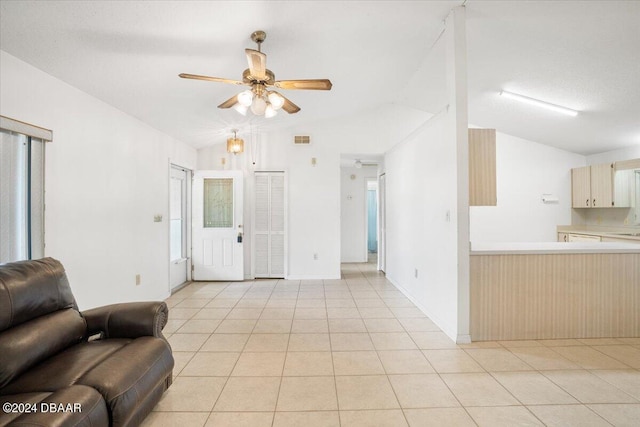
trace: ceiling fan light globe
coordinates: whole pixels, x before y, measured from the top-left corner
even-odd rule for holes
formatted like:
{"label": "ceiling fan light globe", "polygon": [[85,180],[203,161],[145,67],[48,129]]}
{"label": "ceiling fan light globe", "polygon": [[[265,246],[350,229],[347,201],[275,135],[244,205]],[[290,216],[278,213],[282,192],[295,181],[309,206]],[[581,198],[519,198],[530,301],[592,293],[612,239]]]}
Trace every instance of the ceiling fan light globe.
{"label": "ceiling fan light globe", "polygon": [[265,118],[269,118],[273,117],[277,115],[277,111],[272,104],[267,104],[264,115],[265,115]]}
{"label": "ceiling fan light globe", "polygon": [[243,105],[239,103],[235,103],[232,108],[242,115],[245,116],[248,110],[248,107]]}
{"label": "ceiling fan light globe", "polygon": [[271,92],[268,96],[269,101],[275,111],[279,109],[283,106],[285,101],[283,97],[276,93]]}
{"label": "ceiling fan light globe", "polygon": [[261,115],[265,114],[265,112],[267,105],[266,101],[263,98],[259,97],[255,97],[251,105],[251,111],[256,115]]}
{"label": "ceiling fan light globe", "polygon": [[244,106],[248,107],[252,105],[253,98],[253,94],[251,90],[246,90],[237,95],[238,103],[239,103]]}

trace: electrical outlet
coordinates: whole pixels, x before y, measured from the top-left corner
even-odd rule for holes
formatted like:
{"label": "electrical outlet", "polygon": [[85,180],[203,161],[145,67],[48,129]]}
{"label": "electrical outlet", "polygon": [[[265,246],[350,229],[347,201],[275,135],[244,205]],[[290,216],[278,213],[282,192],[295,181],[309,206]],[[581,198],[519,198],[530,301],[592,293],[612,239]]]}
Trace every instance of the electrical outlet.
{"label": "electrical outlet", "polygon": [[136,286],[141,284],[141,276],[140,274],[136,274],[135,278],[135,282]]}
{"label": "electrical outlet", "polygon": [[313,255],[313,259],[316,260],[318,260],[318,253],[314,253]]}
{"label": "electrical outlet", "polygon": [[414,271],[414,276],[417,280],[418,276],[418,271],[417,267]]}

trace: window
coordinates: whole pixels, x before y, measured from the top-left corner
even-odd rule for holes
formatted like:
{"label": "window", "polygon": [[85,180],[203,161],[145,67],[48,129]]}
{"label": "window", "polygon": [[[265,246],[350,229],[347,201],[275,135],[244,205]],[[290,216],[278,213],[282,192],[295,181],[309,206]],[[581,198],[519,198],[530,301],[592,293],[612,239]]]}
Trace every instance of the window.
{"label": "window", "polygon": [[211,179],[204,179],[204,228],[233,228],[233,178],[213,178]]}
{"label": "window", "polygon": [[44,148],[46,140],[51,140],[51,132],[46,130],[0,116],[0,263],[29,259],[36,259],[44,256]]}

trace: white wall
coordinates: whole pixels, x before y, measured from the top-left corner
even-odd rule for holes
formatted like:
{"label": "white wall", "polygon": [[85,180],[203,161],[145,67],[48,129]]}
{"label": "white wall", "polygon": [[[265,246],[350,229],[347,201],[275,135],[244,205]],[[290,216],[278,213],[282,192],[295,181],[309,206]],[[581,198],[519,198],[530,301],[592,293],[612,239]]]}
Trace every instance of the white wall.
{"label": "white wall", "polygon": [[[257,161],[254,166],[249,150],[228,162],[225,167],[245,170],[245,224],[251,224],[252,170],[283,170],[287,172],[288,190],[288,279],[331,279],[340,277],[341,225],[340,221],[341,201],[340,155],[349,153],[370,154],[382,154],[407,136],[428,118],[429,114],[405,107],[390,104],[353,116],[340,118],[329,121],[310,123],[291,128],[287,131],[261,133],[258,139],[257,150],[252,157]],[[198,151],[198,169],[221,169],[220,158],[225,155],[223,144],[218,145]],[[251,234],[247,228],[245,251],[245,275],[250,274]],[[310,146],[293,145],[293,135],[311,135]],[[237,136],[250,140],[242,130]],[[311,165],[311,158],[316,158],[316,166]]]}
{"label": "white wall", "polygon": [[457,228],[456,221],[457,209],[456,146],[447,139],[447,112],[434,117],[409,138],[385,155],[386,190],[387,260],[387,277],[395,284],[401,287],[443,331],[453,338],[457,336],[457,293],[458,279]]}
{"label": "white wall", "polygon": [[[341,199],[340,203],[341,207],[341,262],[367,262],[368,255],[367,244],[367,179],[376,179],[377,167],[363,166],[362,168],[346,167],[341,167]],[[350,179],[353,174],[354,179]]]}
{"label": "white wall", "polygon": [[[585,166],[586,160],[584,156],[497,132],[496,143],[497,207],[470,207],[470,228],[471,242],[486,241],[510,242],[523,241],[529,242],[556,241],[556,226],[571,224],[571,168]],[[558,203],[546,204],[542,202],[542,194],[550,194],[558,198]]]}
{"label": "white wall", "polygon": [[591,155],[587,156],[586,161],[587,161],[587,165],[591,165],[617,161],[633,159],[640,158],[640,144],[635,146]]}
{"label": "white wall", "polygon": [[[169,294],[169,162],[195,169],[196,150],[154,129],[134,118],[4,52],[0,52],[0,114],[53,130],[53,141],[46,146],[46,172],[45,255],[59,259],[65,266],[75,296],[81,309],[122,301],[163,299]],[[135,274],[141,274],[141,285],[135,286]],[[153,222],[156,214],[164,216],[162,222]]]}
{"label": "white wall", "polygon": [[[624,226],[632,213],[629,209],[571,209],[571,169],[588,165],[636,158],[640,158],[640,146],[611,151],[587,156],[562,150],[502,133],[496,132],[497,188],[498,205],[494,207],[470,207],[471,241],[555,241],[557,237],[556,226],[561,225],[593,225]],[[558,197],[558,204],[544,204],[541,199],[542,194],[551,194]]]}
{"label": "white wall", "polygon": [[[613,209],[603,208],[597,209],[574,209],[573,224],[623,227],[628,226],[639,226],[638,221],[636,218],[636,209],[631,209],[617,208]],[[592,165],[640,158],[640,145],[591,155],[586,157],[587,165]]]}
{"label": "white wall", "polygon": [[469,238],[468,132],[465,7],[455,7],[446,19],[446,28],[439,42],[445,44],[446,67],[438,71],[445,76],[447,105],[437,114],[385,154],[386,270],[387,278],[398,287],[453,340],[459,343],[470,343],[469,326],[470,312],[469,293]]}

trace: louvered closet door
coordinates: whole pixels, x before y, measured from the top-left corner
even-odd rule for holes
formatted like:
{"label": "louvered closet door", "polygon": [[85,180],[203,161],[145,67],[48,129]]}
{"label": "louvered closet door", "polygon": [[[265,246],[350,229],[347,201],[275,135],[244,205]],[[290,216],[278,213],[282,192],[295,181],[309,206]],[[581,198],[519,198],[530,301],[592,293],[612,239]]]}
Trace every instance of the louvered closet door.
{"label": "louvered closet door", "polygon": [[283,278],[285,273],[285,226],[286,222],[285,213],[285,176],[283,172],[256,172],[255,176],[254,253],[255,277],[260,278]]}

